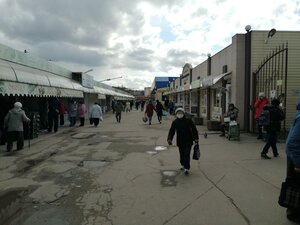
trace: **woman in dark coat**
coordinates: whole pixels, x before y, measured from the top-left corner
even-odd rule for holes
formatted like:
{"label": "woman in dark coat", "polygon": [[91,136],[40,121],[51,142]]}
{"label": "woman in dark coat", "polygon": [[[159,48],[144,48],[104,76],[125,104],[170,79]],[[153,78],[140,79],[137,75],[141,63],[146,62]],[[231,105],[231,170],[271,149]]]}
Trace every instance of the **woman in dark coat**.
{"label": "woman in dark coat", "polygon": [[172,145],[172,141],[176,131],[177,137],[177,146],[179,147],[181,170],[184,170],[185,175],[189,175],[190,163],[190,154],[193,143],[193,142],[198,143],[198,132],[192,120],[188,118],[186,118],[183,108],[180,108],[176,109],[175,114],[177,118],[173,121],[170,129],[169,132],[167,141],[169,145]]}

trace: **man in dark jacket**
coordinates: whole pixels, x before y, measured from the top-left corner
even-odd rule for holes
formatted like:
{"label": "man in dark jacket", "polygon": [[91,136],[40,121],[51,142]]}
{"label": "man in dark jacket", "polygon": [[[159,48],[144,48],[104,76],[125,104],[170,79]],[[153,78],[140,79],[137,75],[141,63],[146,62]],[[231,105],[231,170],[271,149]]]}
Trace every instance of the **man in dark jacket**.
{"label": "man in dark jacket", "polygon": [[[300,101],[299,99],[296,109],[297,109],[296,113],[295,118],[290,129],[289,134],[286,141],[287,167],[287,179],[294,181],[300,186]],[[295,222],[300,223],[300,210],[290,209],[288,207],[287,212],[287,218]]]}
{"label": "man in dark jacket", "polygon": [[191,148],[194,140],[197,144],[199,139],[198,134],[196,127],[191,119],[186,118],[185,113],[183,108],[180,108],[176,109],[175,114],[177,118],[173,121],[171,127],[169,131],[168,138],[167,140],[169,145],[172,145],[172,141],[176,131],[177,137],[177,145],[179,148],[180,158],[181,170],[184,170],[184,172],[187,176],[189,174],[190,164],[190,156]]}
{"label": "man in dark jacket", "polygon": [[159,100],[156,100],[156,110],[159,123],[161,124],[163,112],[163,106]]}
{"label": "man in dark jacket", "polygon": [[284,114],[282,110],[279,107],[280,101],[277,99],[273,99],[271,102],[271,107],[270,105],[266,105],[263,110],[268,110],[269,112],[269,121],[270,119],[269,125],[265,126],[264,128],[267,132],[267,141],[261,153],[261,157],[264,159],[271,159],[267,154],[270,147],[272,147],[272,149],[274,157],[278,157],[278,152],[276,144],[277,144],[277,134],[280,130],[281,126],[281,122],[284,118]]}

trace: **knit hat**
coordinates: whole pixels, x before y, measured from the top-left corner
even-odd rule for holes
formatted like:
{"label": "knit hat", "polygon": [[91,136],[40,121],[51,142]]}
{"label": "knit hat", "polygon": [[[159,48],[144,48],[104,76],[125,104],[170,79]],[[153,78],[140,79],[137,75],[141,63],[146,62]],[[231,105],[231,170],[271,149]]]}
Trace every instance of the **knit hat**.
{"label": "knit hat", "polygon": [[265,97],[265,93],[263,92],[259,92],[259,97]]}
{"label": "knit hat", "polygon": [[184,109],[182,108],[178,108],[175,110],[175,114],[178,114],[176,113],[180,111],[184,113],[185,113]]}
{"label": "knit hat", "polygon": [[22,108],[22,104],[19,102],[15,102],[14,105],[15,108]]}

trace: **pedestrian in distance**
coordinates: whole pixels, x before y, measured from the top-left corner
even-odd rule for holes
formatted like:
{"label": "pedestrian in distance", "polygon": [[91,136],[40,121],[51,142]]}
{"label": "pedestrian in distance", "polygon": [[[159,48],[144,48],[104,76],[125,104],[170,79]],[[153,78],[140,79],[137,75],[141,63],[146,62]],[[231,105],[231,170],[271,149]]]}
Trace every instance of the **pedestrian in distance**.
{"label": "pedestrian in distance", "polygon": [[121,122],[121,118],[122,112],[124,109],[124,108],[123,104],[119,101],[118,100],[115,106],[115,113],[117,122],[119,123]]}
{"label": "pedestrian in distance", "polygon": [[90,116],[90,118],[92,118],[93,123],[96,128],[99,124],[100,119],[101,121],[103,120],[101,107],[100,106],[97,102],[95,102],[91,109]]}
{"label": "pedestrian in distance", "polygon": [[31,121],[30,120],[22,109],[22,105],[19,101],[14,103],[14,108],[9,111],[5,117],[4,122],[4,124],[7,129],[7,152],[11,151],[13,147],[13,141],[17,139],[17,150],[19,150],[23,149],[24,145],[24,141],[23,130],[24,132],[23,122],[29,123]]}
{"label": "pedestrian in distance", "polygon": [[126,112],[130,112],[131,110],[130,102],[128,101],[126,101],[125,106],[125,110]]}
{"label": "pedestrian in distance", "polygon": [[69,111],[70,127],[75,126],[76,122],[77,113],[78,107],[77,102],[72,99],[70,103],[68,113]]}
{"label": "pedestrian in distance", "polygon": [[145,114],[148,118],[149,125],[151,125],[152,121],[152,119],[154,111],[156,111],[156,110],[152,102],[152,100],[149,100],[149,102],[146,107]]}
{"label": "pedestrian in distance", "polygon": [[255,114],[255,119],[257,124],[258,130],[258,135],[257,139],[262,139],[262,127],[259,123],[259,119],[260,115],[263,110],[264,106],[270,104],[269,99],[267,99],[264,92],[260,92],[259,95],[258,99],[256,100],[254,104]]}
{"label": "pedestrian in distance", "polygon": [[279,108],[280,102],[278,99],[274,99],[271,101],[271,105],[265,105],[263,109],[264,110],[269,111],[269,125],[264,126],[263,129],[267,132],[267,136],[266,143],[261,153],[261,157],[264,159],[271,159],[267,154],[270,147],[272,147],[273,155],[274,157],[278,157],[277,142],[277,133],[280,131],[281,127],[281,122],[284,118],[284,113],[280,107]]}
{"label": "pedestrian in distance", "polygon": [[163,112],[163,108],[164,108],[160,101],[158,100],[156,100],[156,111],[158,120],[160,124],[161,124]]}
{"label": "pedestrian in distance", "polygon": [[170,100],[168,104],[169,114],[172,115],[173,115],[174,109],[174,102]]}
{"label": "pedestrian in distance", "polygon": [[[296,107],[296,113],[295,118],[290,129],[289,134],[286,141],[286,145],[287,165],[287,175],[286,180],[296,183],[299,188],[300,188],[300,100],[299,100]],[[287,217],[288,219],[297,223],[300,224],[300,209],[296,210],[291,208],[287,208]]]}
{"label": "pedestrian in distance", "polygon": [[78,114],[78,115],[80,119],[80,125],[78,126],[84,126],[85,118],[86,111],[86,107],[84,103],[82,102],[84,101],[79,101]]}
{"label": "pedestrian in distance", "polygon": [[59,109],[60,103],[58,99],[54,97],[52,97],[48,99],[48,132],[52,132],[52,128],[56,133],[58,130],[58,125]]}
{"label": "pedestrian in distance", "polygon": [[65,105],[63,100],[61,100],[59,106],[59,112],[60,126],[63,126],[64,124],[65,109]]}
{"label": "pedestrian in distance", "polygon": [[185,175],[189,175],[190,165],[190,157],[191,149],[194,141],[197,145],[199,140],[197,128],[196,127],[192,120],[188,118],[186,118],[185,113],[183,108],[177,108],[175,112],[176,118],[172,123],[171,127],[169,130],[167,141],[169,145],[172,145],[172,141],[175,134],[175,132],[177,137],[176,139],[177,145],[179,149],[180,158],[180,162],[181,166],[180,170],[184,171]]}
{"label": "pedestrian in distance", "polygon": [[144,111],[145,101],[143,99],[141,102],[141,111],[143,112]]}
{"label": "pedestrian in distance", "polygon": [[[299,100],[296,107],[296,113],[295,118],[290,129],[289,134],[286,141],[286,145],[285,149],[287,157],[287,175],[286,180],[288,180],[291,182],[296,183],[299,188],[300,188],[300,100]],[[292,221],[297,223],[300,224],[300,209],[297,210],[289,208],[287,210],[287,218]]]}

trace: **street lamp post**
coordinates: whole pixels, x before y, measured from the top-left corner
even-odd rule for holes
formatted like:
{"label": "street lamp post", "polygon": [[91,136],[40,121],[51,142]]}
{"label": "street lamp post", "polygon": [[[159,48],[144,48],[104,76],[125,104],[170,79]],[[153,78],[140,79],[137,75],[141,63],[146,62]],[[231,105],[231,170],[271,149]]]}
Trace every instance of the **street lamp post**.
{"label": "street lamp post", "polygon": [[123,78],[121,75],[120,77],[110,78],[108,78],[103,80],[97,81],[100,82],[111,81],[111,80]]}

